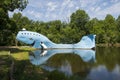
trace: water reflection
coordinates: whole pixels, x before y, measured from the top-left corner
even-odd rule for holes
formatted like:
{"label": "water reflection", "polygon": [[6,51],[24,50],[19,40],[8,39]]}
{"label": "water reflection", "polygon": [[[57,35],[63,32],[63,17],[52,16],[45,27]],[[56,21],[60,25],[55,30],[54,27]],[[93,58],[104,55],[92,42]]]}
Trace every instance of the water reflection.
{"label": "water reflection", "polygon": [[[68,76],[75,78],[71,80],[75,80],[108,80],[119,80],[120,78],[120,48],[110,48],[101,47],[97,48],[96,47],[96,51],[91,50],[87,50],[71,49],[60,49],[46,50],[44,51],[38,50],[30,52],[29,58],[30,56],[30,61],[33,65],[37,65],[46,70],[53,74],[52,72],[56,71],[64,73],[67,77]],[[58,74],[58,76],[56,75],[58,78],[59,76]]]}
{"label": "water reflection", "polygon": [[81,72],[86,72],[83,74],[87,74],[89,72],[91,64],[90,66],[87,62],[94,63],[96,61],[95,56],[95,51],[91,50],[87,50],[73,49],[53,49],[51,50],[38,50],[30,52],[29,59],[30,57],[30,62],[35,65],[39,65],[43,68],[49,71],[52,71],[57,70],[64,73],[68,76],[70,76],[74,74],[75,73],[79,74],[80,73],[81,75]]}
{"label": "water reflection", "polygon": [[99,77],[99,80],[120,80],[120,66],[118,65],[116,65],[112,71],[109,71],[106,66],[102,65],[97,66],[99,67],[93,68],[92,68],[90,72],[87,76],[86,78],[90,80],[98,80]]}
{"label": "water reflection", "polygon": [[[76,55],[80,56],[80,59],[81,57],[83,61],[86,62],[91,62],[89,61],[94,62],[95,62],[95,51],[91,50],[87,50],[73,49],[54,49],[50,50],[37,50],[30,52],[30,57],[29,55],[30,61],[31,63],[35,65],[39,65],[43,64],[51,57],[56,54],[67,54],[65,53],[74,54],[78,54]],[[62,57],[61,58],[62,60]]]}

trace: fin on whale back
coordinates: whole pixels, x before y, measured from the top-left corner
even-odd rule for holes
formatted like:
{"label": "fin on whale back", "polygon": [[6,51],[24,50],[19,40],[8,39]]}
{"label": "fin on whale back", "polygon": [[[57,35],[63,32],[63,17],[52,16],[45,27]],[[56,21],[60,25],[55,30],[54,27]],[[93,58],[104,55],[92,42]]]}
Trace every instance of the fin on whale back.
{"label": "fin on whale back", "polygon": [[89,49],[95,48],[95,36],[97,35],[93,35],[91,34],[87,36],[83,36],[81,40],[80,39],[80,43],[79,41],[76,45],[75,43],[75,48],[84,48],[82,49],[86,48],[90,48]]}

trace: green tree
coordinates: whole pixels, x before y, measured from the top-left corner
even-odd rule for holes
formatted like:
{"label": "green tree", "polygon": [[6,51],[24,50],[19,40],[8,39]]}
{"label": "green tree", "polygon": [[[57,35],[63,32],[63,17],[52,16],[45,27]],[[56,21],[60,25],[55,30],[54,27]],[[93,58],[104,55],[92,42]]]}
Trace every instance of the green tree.
{"label": "green tree", "polygon": [[104,22],[104,28],[103,26],[104,32],[103,36],[104,35],[105,42],[107,43],[111,43],[111,44],[115,43],[117,38],[116,33],[117,28],[115,22],[115,18],[113,18],[113,16],[109,14],[107,15],[106,16]]}
{"label": "green tree", "polygon": [[103,25],[103,20],[99,20],[96,18],[91,19],[93,20],[88,21],[87,25],[86,23],[86,28],[89,30],[90,34],[96,34],[97,35],[96,38],[96,43],[104,43],[105,42],[103,38],[103,32],[104,34]]}
{"label": "green tree", "polygon": [[118,30],[117,37],[117,42],[120,43],[120,36],[119,38],[120,34],[120,14],[116,20],[117,32]]}
{"label": "green tree", "polygon": [[14,43],[13,39],[14,37],[12,36],[16,34],[12,31],[16,30],[16,23],[12,20],[10,20],[8,15],[8,11],[15,11],[13,10],[18,9],[22,11],[27,5],[28,1],[26,0],[1,0],[0,3],[0,45],[13,45],[13,41]]}
{"label": "green tree", "polygon": [[[77,27],[79,30],[79,32],[84,31],[85,31],[85,34],[89,34],[89,32],[85,25],[87,25],[85,24],[89,21],[89,17],[87,13],[83,10],[78,10],[69,17],[71,18],[70,23],[72,28]],[[84,35],[84,34],[83,33],[83,35]]]}
{"label": "green tree", "polygon": [[0,3],[0,7],[4,9],[6,11],[15,11],[13,10],[18,9],[22,11],[25,7],[26,9],[26,7],[28,3],[28,1],[26,0],[1,0]]}

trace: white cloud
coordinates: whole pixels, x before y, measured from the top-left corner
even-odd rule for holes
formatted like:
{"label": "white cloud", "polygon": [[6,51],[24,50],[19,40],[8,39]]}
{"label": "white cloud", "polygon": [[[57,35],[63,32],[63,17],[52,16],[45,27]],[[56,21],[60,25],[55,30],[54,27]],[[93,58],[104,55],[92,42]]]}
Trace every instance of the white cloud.
{"label": "white cloud", "polygon": [[105,9],[101,10],[98,14],[99,15],[104,15],[108,14],[119,15],[120,13],[120,8],[119,10],[120,5],[120,1],[119,3],[117,3]]}
{"label": "white cloud", "polygon": [[69,4],[71,1],[72,0],[64,0],[60,8],[59,16],[60,15],[62,15],[65,10],[65,8],[67,8]]}
{"label": "white cloud", "polygon": [[[29,17],[31,19],[36,20],[40,20],[45,21],[54,20],[58,19],[63,20],[69,19],[70,15],[74,12],[79,9],[82,9],[86,11],[86,13],[91,17],[89,18],[97,17],[99,19],[103,19],[106,15],[107,14],[113,14],[111,15],[116,16],[120,15],[120,8],[119,10],[120,5],[120,1],[118,0],[106,0],[108,1],[100,0],[50,0],[52,1],[48,0],[29,0],[29,4],[27,5],[26,9],[23,10],[22,14],[25,16]],[[14,14],[10,12],[9,11],[9,16],[11,16]],[[17,12],[16,9],[14,13]]]}
{"label": "white cloud", "polygon": [[46,14],[45,17],[48,18],[50,17],[49,14]]}
{"label": "white cloud", "polygon": [[47,21],[55,20],[59,17],[55,14],[49,14],[51,13],[47,14],[46,13],[45,18],[49,20]]}
{"label": "white cloud", "polygon": [[48,8],[46,9],[49,11],[53,11],[57,8],[57,4],[54,2],[48,2],[47,5]]}
{"label": "white cloud", "polygon": [[108,7],[102,9],[98,8],[100,7],[96,8],[96,11],[92,13],[89,13],[91,18],[97,17],[99,19],[104,19],[107,14],[110,14],[114,16],[116,18],[119,14],[120,16],[120,11],[119,6],[120,8],[120,2],[115,4],[114,4]]}
{"label": "white cloud", "polygon": [[71,11],[72,10],[68,10],[67,16],[65,17],[68,17],[72,14]]}
{"label": "white cloud", "polygon": [[78,6],[74,8],[77,10],[80,8]]}
{"label": "white cloud", "polygon": [[71,1],[68,6],[70,8],[74,7],[74,3],[75,2]]}
{"label": "white cloud", "polygon": [[114,2],[120,1],[118,0],[111,0],[112,4]]}
{"label": "white cloud", "polygon": [[32,10],[28,10],[24,13],[22,14],[26,16],[31,16],[32,19],[37,19],[42,18],[42,14],[39,12]]}
{"label": "white cloud", "polygon": [[[42,14],[38,12],[34,12],[33,15],[34,16],[36,17],[34,18],[41,18],[42,16]],[[35,14],[34,15],[34,13],[35,13]]]}
{"label": "white cloud", "polygon": [[[27,8],[29,6],[35,8],[42,8],[42,4],[40,0],[35,0],[37,1],[31,0],[29,0],[29,5],[28,3]],[[34,4],[33,5],[33,3],[34,3]]]}
{"label": "white cloud", "polygon": [[95,7],[91,7],[90,10],[90,11],[94,11],[95,9]]}
{"label": "white cloud", "polygon": [[99,12],[101,8],[99,7],[98,6],[95,10],[95,12]]}
{"label": "white cloud", "polygon": [[83,8],[88,7],[92,5],[94,5],[101,0],[80,0],[78,4],[80,4],[80,7]]}
{"label": "white cloud", "polygon": [[68,5],[71,1],[72,0],[64,0],[62,4],[62,6],[64,6]]}
{"label": "white cloud", "polygon": [[80,6],[82,7],[86,7],[87,5],[85,0],[80,0]]}
{"label": "white cloud", "polygon": [[103,6],[106,6],[107,4],[107,2],[105,2],[104,1]]}

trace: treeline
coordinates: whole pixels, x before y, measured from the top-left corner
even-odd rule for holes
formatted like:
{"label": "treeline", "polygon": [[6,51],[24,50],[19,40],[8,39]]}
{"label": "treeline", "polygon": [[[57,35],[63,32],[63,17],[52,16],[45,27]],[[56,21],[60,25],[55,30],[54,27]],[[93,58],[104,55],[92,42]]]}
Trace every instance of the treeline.
{"label": "treeline", "polygon": [[15,22],[14,20],[13,22],[13,20],[9,18],[8,13],[10,11],[14,11],[15,9],[19,9],[21,12],[25,7],[26,9],[26,7],[28,3],[28,1],[26,0],[0,0],[0,46],[15,45],[16,39],[15,41],[15,37],[16,35],[18,30],[17,27],[18,27]]}
{"label": "treeline", "polygon": [[[92,34],[96,34],[96,43],[99,44],[101,43],[106,44],[111,44],[120,43],[120,15],[116,20],[112,15],[108,14],[107,14],[104,20],[99,20],[96,18],[90,19],[89,15],[83,10],[80,10],[80,9],[75,12],[71,14],[70,18],[70,22],[63,22],[59,20],[56,20],[47,22],[39,21],[35,21],[31,20],[25,16],[24,16],[20,13],[16,13],[12,16],[14,17],[9,18],[7,14],[7,18],[6,19],[6,14],[4,14],[4,11],[0,9],[0,14],[2,13],[4,15],[0,15],[0,41],[0,45],[18,45],[16,44],[22,45],[21,43],[17,43],[16,38],[15,40],[17,32],[23,28],[26,28],[28,30],[37,32],[42,34],[46,36],[51,40],[54,42],[59,43],[75,43],[79,41],[80,41],[81,37],[85,35]],[[5,20],[8,19],[8,21]],[[4,20],[6,21],[1,21]]]}

